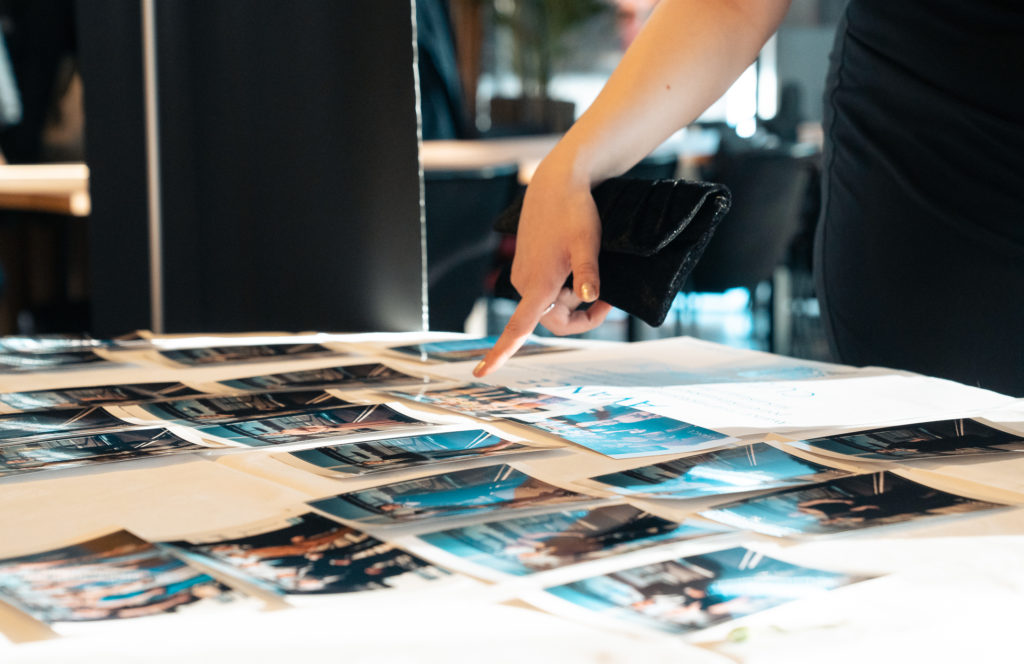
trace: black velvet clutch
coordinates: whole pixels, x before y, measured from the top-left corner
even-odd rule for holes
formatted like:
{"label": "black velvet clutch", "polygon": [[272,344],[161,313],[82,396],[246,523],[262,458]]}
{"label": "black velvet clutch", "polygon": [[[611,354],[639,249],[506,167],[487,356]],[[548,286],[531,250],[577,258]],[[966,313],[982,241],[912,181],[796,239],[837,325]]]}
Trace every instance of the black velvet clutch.
{"label": "black velvet clutch", "polygon": [[[662,325],[674,298],[699,259],[731,202],[730,192],[725,186],[713,183],[682,180],[649,180],[613,177],[592,190],[602,227],[602,236],[599,260],[601,299],[653,326]],[[499,216],[494,228],[500,232],[515,234],[524,200],[521,196]],[[519,298],[509,279],[511,267],[505,267],[495,286],[495,294],[500,297]],[[565,286],[572,287],[571,275]]]}

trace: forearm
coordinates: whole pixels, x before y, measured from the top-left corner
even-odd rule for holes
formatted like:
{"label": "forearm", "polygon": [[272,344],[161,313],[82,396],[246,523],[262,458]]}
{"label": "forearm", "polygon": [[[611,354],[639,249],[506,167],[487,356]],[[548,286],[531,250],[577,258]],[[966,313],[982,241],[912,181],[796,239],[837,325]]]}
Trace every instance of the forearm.
{"label": "forearm", "polygon": [[624,56],[597,99],[570,130],[541,167],[570,170],[572,179],[593,183],[625,172],[674,132],[693,121],[720,96],[756,57],[764,43],[776,29],[789,4],[789,0],[662,0],[646,25]]}

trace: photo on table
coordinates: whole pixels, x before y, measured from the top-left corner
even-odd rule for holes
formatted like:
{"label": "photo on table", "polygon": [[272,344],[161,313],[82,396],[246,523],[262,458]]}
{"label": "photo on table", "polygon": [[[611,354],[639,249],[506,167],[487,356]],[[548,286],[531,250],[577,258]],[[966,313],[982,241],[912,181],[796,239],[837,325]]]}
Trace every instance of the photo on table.
{"label": "photo on table", "polygon": [[210,447],[191,442],[164,428],[137,428],[82,436],[24,441],[0,445],[0,477],[33,471],[46,471],[187,453],[210,449]]}
{"label": "photo on table", "polygon": [[266,360],[302,359],[315,357],[348,355],[348,353],[337,351],[322,345],[313,343],[281,343],[275,344],[236,345],[194,348],[166,349],[157,351],[161,356],[178,364],[189,366],[202,366]]}
{"label": "photo on table", "polygon": [[[455,339],[392,347],[390,350],[408,355],[417,358],[425,357],[429,360],[447,362],[480,361],[499,339],[496,335],[487,337],[470,339]],[[546,344],[533,340],[527,340],[516,352],[516,357],[554,352],[564,352],[567,348]]]}
{"label": "photo on table", "polygon": [[815,452],[867,460],[910,460],[963,455],[1016,452],[1024,452],[1024,437],[994,428],[972,419],[955,419],[886,427],[863,431],[797,441],[790,445]]}
{"label": "photo on table", "polygon": [[262,393],[222,396],[212,396],[188,399],[180,399],[148,403],[132,407],[164,420],[186,424],[206,424],[232,422],[271,417],[280,417],[339,407],[352,406],[353,404],[321,390],[273,393]]}
{"label": "photo on table", "polygon": [[92,621],[141,617],[179,611],[184,607],[197,604],[225,604],[241,598],[239,594],[153,544],[123,530],[72,545],[34,554],[0,560],[0,597],[18,609],[45,623]]}
{"label": "photo on table", "polygon": [[179,382],[162,382],[122,385],[108,385],[6,393],[0,393],[0,403],[14,410],[25,411],[48,409],[60,409],[93,405],[94,406],[135,403],[181,397],[199,395],[203,393]]}
{"label": "photo on table", "polygon": [[304,388],[330,388],[345,389],[422,382],[422,379],[409,375],[380,363],[360,364],[280,373],[221,381],[221,385],[242,390],[267,391]]}
{"label": "photo on table", "polygon": [[431,464],[502,455],[535,449],[499,437],[479,429],[391,438],[323,447],[290,453],[288,457],[314,467],[317,472],[347,476],[410,468]]}
{"label": "photo on table", "polygon": [[585,411],[548,417],[542,419],[515,417],[510,418],[601,454],[619,459],[699,451],[722,446],[735,440],[727,435],[689,423],[642,410],[616,405],[592,407]]}
{"label": "photo on table", "polygon": [[75,409],[47,410],[5,415],[0,416],[0,446],[19,440],[39,438],[58,437],[77,432],[92,431],[107,431],[130,428],[135,426],[116,417],[101,407],[89,407]]}
{"label": "photo on table", "polygon": [[589,404],[577,402],[561,397],[514,389],[506,387],[475,383],[472,383],[452,388],[423,388],[416,390],[392,390],[390,394],[422,403],[426,403],[467,415],[484,419],[495,419],[514,416],[537,415],[545,415],[566,412],[570,413],[591,408]]}
{"label": "photo on table", "polygon": [[361,437],[374,433],[407,429],[422,429],[429,424],[398,412],[384,404],[354,405],[314,410],[279,416],[273,416],[196,427],[202,434],[215,437],[231,444],[251,447],[258,446],[306,443],[318,441],[338,441],[357,436]]}
{"label": "photo on table", "polygon": [[171,546],[201,557],[211,558],[236,570],[244,576],[254,577],[287,594],[319,594],[344,593],[415,585],[447,576],[446,572],[404,551],[361,532],[310,512],[302,515],[248,527],[246,535],[208,541],[192,539],[166,543]]}
{"label": "photo on table", "polygon": [[83,367],[112,366],[118,364],[103,357],[88,349],[81,350],[69,350],[40,352],[9,350],[0,350],[0,373],[13,373],[70,369]]}
{"label": "photo on table", "polygon": [[889,471],[852,476],[729,503],[700,513],[705,517],[733,527],[779,537],[809,535],[823,535],[899,523],[936,516],[964,514],[1004,507],[1000,504],[976,500],[939,490],[911,481]]}
{"label": "photo on table", "polygon": [[585,509],[565,510],[548,514],[521,517],[450,529],[419,536],[423,542],[474,564],[511,575],[525,575],[586,561],[608,557],[659,544],[682,541],[727,532],[725,528],[694,522],[679,523],[661,518],[631,506],[622,504]]}
{"label": "photo on table", "polygon": [[741,547],[645,565],[550,588],[546,592],[582,608],[610,618],[674,633],[685,633],[701,629],[867,579],[863,577],[794,565]]}
{"label": "photo on table", "polygon": [[830,467],[789,454],[764,443],[748,445],[692,455],[670,461],[595,477],[593,481],[614,492],[623,495],[686,499],[764,489],[770,489],[819,482],[850,474],[845,471]]}
{"label": "photo on table", "polygon": [[419,521],[435,518],[458,516],[552,506],[594,500],[590,496],[563,489],[534,478],[508,465],[501,465],[456,471],[364,489],[309,503],[311,507],[330,515],[359,523],[385,525]]}

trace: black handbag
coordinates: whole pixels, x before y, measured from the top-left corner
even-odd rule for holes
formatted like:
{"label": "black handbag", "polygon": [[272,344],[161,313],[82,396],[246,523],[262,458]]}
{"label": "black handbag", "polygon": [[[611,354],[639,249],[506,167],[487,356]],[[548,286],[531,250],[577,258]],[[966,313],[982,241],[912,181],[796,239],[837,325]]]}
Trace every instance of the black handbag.
{"label": "black handbag", "polygon": [[[608,180],[591,190],[603,228],[599,261],[601,299],[653,326],[663,324],[675,297],[699,259],[731,202],[730,191],[722,184],[682,180],[647,180],[622,177]],[[515,234],[524,199],[521,194],[516,201],[499,216],[494,227],[499,232]],[[505,266],[495,285],[495,296],[520,299],[510,281],[510,266]],[[571,274],[565,285],[572,288]]]}

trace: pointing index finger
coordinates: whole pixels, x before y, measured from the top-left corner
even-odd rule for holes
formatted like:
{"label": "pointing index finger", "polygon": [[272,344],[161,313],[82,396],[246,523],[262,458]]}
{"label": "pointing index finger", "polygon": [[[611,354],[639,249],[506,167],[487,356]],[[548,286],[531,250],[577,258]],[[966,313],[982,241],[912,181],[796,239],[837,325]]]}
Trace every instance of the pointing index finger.
{"label": "pointing index finger", "polygon": [[494,346],[473,370],[473,376],[482,377],[501,367],[526,341],[541,319],[547,313],[554,298],[554,294],[549,297],[525,297],[521,300]]}

